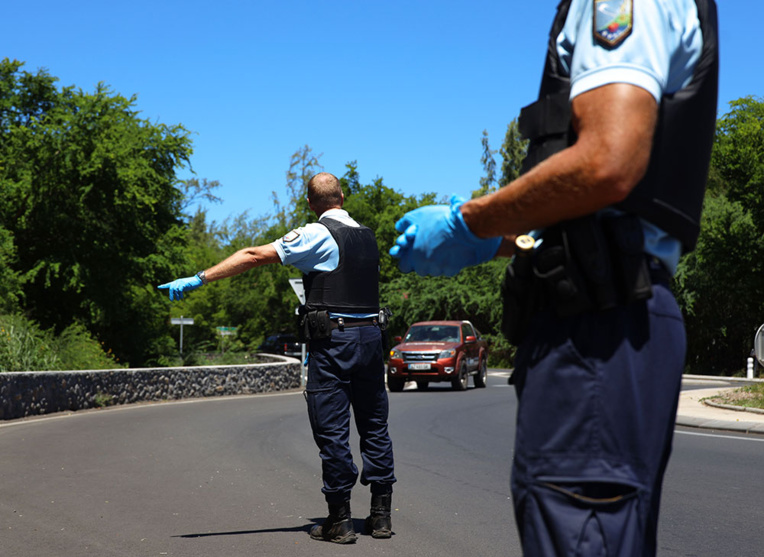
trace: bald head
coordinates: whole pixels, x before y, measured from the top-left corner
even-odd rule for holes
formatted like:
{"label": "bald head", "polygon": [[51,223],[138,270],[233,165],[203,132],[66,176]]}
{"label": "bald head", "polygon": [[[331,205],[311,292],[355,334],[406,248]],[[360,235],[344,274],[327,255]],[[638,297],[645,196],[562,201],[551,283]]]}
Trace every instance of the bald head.
{"label": "bald head", "polygon": [[319,216],[327,210],[334,208],[341,208],[344,200],[342,191],[339,180],[332,174],[326,172],[322,172],[312,177],[308,183],[308,199],[311,209]]}

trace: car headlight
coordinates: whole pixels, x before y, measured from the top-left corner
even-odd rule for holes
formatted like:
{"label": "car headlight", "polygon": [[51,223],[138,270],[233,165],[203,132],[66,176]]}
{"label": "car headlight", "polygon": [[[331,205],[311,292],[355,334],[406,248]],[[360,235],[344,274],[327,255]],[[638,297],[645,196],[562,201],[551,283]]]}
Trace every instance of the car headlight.
{"label": "car headlight", "polygon": [[456,354],[456,350],[454,349],[450,349],[448,350],[444,350],[439,354],[438,359],[442,359],[453,358]]}
{"label": "car headlight", "polygon": [[392,349],[390,352],[390,357],[393,358],[400,359],[402,358],[401,351],[397,349]]}

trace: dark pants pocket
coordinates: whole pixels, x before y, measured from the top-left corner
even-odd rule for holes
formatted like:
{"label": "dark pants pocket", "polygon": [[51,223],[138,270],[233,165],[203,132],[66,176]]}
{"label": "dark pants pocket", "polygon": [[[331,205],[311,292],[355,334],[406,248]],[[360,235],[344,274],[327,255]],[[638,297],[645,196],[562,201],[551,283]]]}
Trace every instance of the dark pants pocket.
{"label": "dark pants pocket", "polygon": [[566,483],[540,482],[531,486],[526,495],[522,509],[521,532],[524,555],[530,557],[624,557],[643,556],[644,527],[640,518],[639,489],[629,485],[614,483],[588,482],[576,484]]}

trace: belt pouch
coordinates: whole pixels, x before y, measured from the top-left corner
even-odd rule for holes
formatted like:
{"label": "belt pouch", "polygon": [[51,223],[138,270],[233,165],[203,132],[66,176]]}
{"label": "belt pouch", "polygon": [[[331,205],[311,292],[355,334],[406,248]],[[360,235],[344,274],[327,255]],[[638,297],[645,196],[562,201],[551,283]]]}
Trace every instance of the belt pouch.
{"label": "belt pouch", "polygon": [[307,339],[312,340],[318,340],[330,338],[332,329],[331,324],[331,320],[328,315],[328,311],[322,310],[320,311],[311,311],[306,314],[304,331]]}
{"label": "belt pouch", "polygon": [[636,301],[652,298],[652,285],[647,258],[644,253],[644,233],[639,217],[632,214],[620,214],[618,215],[608,215],[603,218],[603,225],[610,243],[612,256],[614,260],[614,270],[616,281],[619,287],[621,299],[627,304]]}
{"label": "belt pouch", "polygon": [[537,249],[534,260],[534,274],[542,282],[550,305],[554,308],[558,315],[563,317],[573,315],[590,310],[592,306],[582,274],[571,254],[566,233],[559,225],[545,231],[542,244]]}
{"label": "belt pouch", "polygon": [[540,305],[539,293],[539,283],[532,274],[531,261],[531,254],[518,254],[507,267],[501,287],[503,310],[501,330],[508,341],[516,346],[522,342],[534,314]]}
{"label": "belt pouch", "polygon": [[610,249],[602,225],[596,215],[591,215],[562,223],[563,229],[569,248],[570,253],[569,257],[577,263],[584,277],[587,290],[595,310],[606,310],[615,307],[618,301],[618,295],[613,276]]}

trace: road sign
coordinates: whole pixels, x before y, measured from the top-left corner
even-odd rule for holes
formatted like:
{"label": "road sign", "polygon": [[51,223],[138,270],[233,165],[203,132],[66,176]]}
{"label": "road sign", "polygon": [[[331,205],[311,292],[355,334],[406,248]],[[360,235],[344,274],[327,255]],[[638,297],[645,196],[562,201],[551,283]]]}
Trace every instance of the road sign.
{"label": "road sign", "polygon": [[180,333],[179,346],[180,354],[183,355],[183,325],[193,325],[194,323],[193,318],[185,318],[182,316],[179,318],[171,318],[171,324],[176,325],[180,325]]}
{"label": "road sign", "polygon": [[235,335],[237,330],[237,327],[216,327],[216,328],[221,336],[226,336]]}
{"label": "road sign", "polygon": [[755,356],[759,363],[759,364],[764,365],[764,324],[758,330],[755,336],[754,342],[754,346]]}
{"label": "road sign", "polygon": [[305,305],[306,301],[304,287],[302,278],[290,278],[289,282],[293,290],[297,296],[301,304]]}

